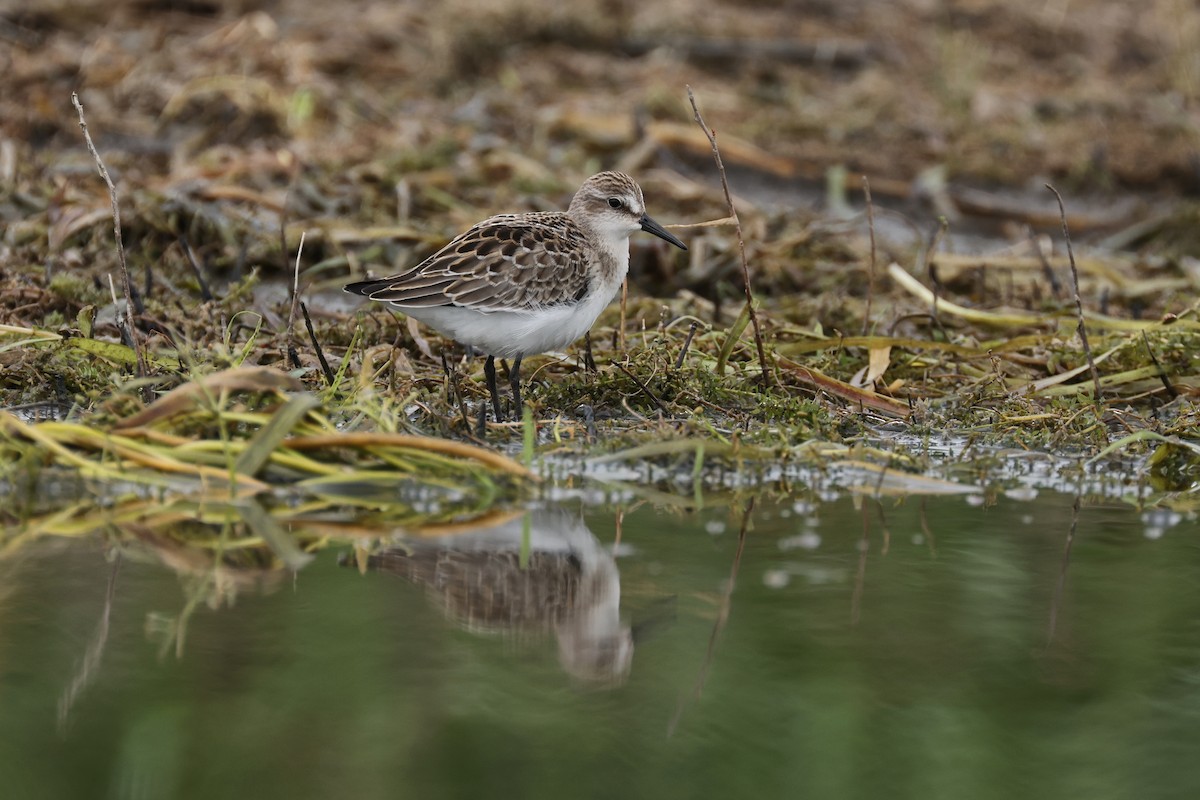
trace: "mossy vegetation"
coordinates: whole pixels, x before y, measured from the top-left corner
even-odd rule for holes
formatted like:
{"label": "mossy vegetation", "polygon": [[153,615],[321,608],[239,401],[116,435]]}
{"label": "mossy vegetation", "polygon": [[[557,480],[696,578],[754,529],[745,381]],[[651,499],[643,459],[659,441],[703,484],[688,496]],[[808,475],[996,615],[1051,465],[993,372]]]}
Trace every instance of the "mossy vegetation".
{"label": "mossy vegetation", "polygon": [[[1156,10],[1122,43],[1080,7],[1058,21],[1000,4],[966,9],[815,12],[792,39],[787,4],[747,14],[719,3],[683,21],[652,7],[560,8],[533,0],[498,0],[470,10],[472,25],[452,24],[465,7],[447,3],[418,22],[407,8],[372,7],[368,16],[301,8],[285,31],[265,11],[197,19],[131,11],[107,23],[115,33],[135,25],[160,46],[136,64],[114,49],[101,61],[69,65],[78,34],[46,17],[13,19],[58,47],[14,49],[12,73],[39,101],[0,110],[0,406],[1,477],[12,485],[41,468],[67,469],[114,490],[161,491],[156,472],[190,496],[307,496],[314,480],[392,469],[417,482],[460,487],[459,504],[441,522],[532,491],[530,477],[514,477],[477,453],[516,455],[533,431],[536,454],[598,459],[622,452],[674,464],[702,453],[701,468],[807,460],[854,452],[919,473],[936,437],[964,437],[976,456],[993,446],[1093,457],[1118,441],[1137,455],[1158,445],[1140,431],[1183,441],[1195,436],[1194,394],[1199,384],[1195,207],[1185,196],[1198,135],[1191,115],[1166,110],[1195,103],[1195,47],[1169,35],[1180,21]],[[635,238],[628,299],[602,316],[585,347],[526,360],[534,427],[479,422],[486,401],[481,362],[381,306],[356,306],[338,290],[351,277],[386,274],[421,258],[464,227],[495,211],[562,208],[580,177],[611,166],[637,174],[653,214],[689,241],[687,255]],[[125,308],[107,195],[83,146],[63,75],[78,72],[90,127],[118,188],[142,369],[117,321]],[[729,168],[762,334],[762,358],[747,320],[739,250],[703,130],[692,123],[683,86],[692,83]],[[188,410],[157,419],[152,438],[130,437],[131,424],[182,387],[221,386],[254,368],[280,382],[265,389],[210,390]],[[1078,331],[1073,282],[1058,211],[1042,180],[1063,187],[1095,377]],[[1139,70],[1078,56],[1120,46],[1137,53]],[[305,405],[282,437],[263,439],[278,413]],[[291,452],[295,442],[320,437],[329,452]],[[425,437],[397,452],[386,436]],[[442,442],[480,448],[446,456]],[[507,46],[481,51],[502,29]],[[867,209],[862,178],[868,178],[876,202]],[[305,313],[292,314],[293,280]],[[267,451],[249,472],[240,459]]]}

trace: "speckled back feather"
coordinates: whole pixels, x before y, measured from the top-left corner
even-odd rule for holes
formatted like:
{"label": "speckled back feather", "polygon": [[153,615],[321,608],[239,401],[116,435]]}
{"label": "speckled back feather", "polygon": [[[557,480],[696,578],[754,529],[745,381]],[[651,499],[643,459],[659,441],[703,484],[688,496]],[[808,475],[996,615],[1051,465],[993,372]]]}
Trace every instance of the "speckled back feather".
{"label": "speckled back feather", "polygon": [[383,279],[350,284],[346,290],[401,307],[413,308],[452,305],[483,311],[527,311],[579,300],[587,291],[589,276],[585,233],[567,214],[555,212],[497,215],[475,225],[421,263],[404,272]]}

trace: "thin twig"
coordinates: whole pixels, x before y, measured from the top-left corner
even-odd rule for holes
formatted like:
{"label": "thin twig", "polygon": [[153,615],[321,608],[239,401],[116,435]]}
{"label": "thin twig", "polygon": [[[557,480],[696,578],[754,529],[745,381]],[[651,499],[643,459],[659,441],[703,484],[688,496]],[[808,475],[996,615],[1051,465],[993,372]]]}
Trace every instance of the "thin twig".
{"label": "thin twig", "polygon": [[1057,189],[1049,183],[1044,185],[1056,196],[1060,213],[1060,217],[1067,248],[1072,278],[1074,297],[1077,311],[1078,323],[1078,330],[1094,384],[1095,402],[1098,407],[1102,402],[1102,398],[1100,380],[1087,335],[1079,289],[1078,272],[1074,255],[1062,198]]}
{"label": "thin twig", "polygon": [[300,302],[300,307],[310,339],[315,351],[324,375],[328,386],[332,387],[335,381],[334,374],[326,358],[322,348],[316,336],[314,328],[308,311],[305,303]]}
{"label": "thin twig", "polygon": [[718,147],[715,132],[706,125],[699,111],[692,89],[689,84],[686,88],[696,122],[703,130],[710,143],[720,178],[728,210],[728,216],[733,219],[737,235],[744,288],[751,323],[753,328],[759,363],[762,374],[763,388],[769,388],[771,384],[770,371],[766,358],[759,322],[756,313],[748,263],[746,256],[743,232],[732,198],[723,164]]}
{"label": "thin twig", "polygon": [[1039,260],[1042,268],[1043,274],[1050,286],[1052,295],[1056,300],[1060,298],[1062,287],[1043,249],[1030,228],[1026,226],[1030,245],[1032,250]]}
{"label": "thin twig", "polygon": [[873,296],[875,286],[877,251],[873,205],[868,177],[864,175],[862,180],[867,210],[869,238],[870,244],[870,268],[862,332],[865,336],[869,333]]}
{"label": "thin twig", "polygon": [[691,343],[699,327],[700,323],[693,319],[683,345],[674,366],[674,370],[679,370],[683,364]]}
{"label": "thin twig", "polygon": [[656,406],[663,415],[667,415],[669,413],[666,407],[649,388],[620,362],[614,362],[612,363],[634,382],[639,388]]}
{"label": "thin twig", "polygon": [[79,122],[87,147],[95,162],[99,173],[109,190],[116,245],[126,305],[124,317],[125,327],[137,360],[138,377],[145,377],[148,373],[147,361],[133,322],[134,305],[131,285],[123,243],[117,191],[98,152],[90,135],[84,115],[84,111],[77,94],[72,92],[72,102],[78,114]]}
{"label": "thin twig", "polygon": [[298,287],[301,256],[306,232],[302,231],[296,254],[294,270],[294,278],[292,290],[291,304],[287,326],[287,331],[285,341],[285,360],[290,360],[293,368],[300,368],[301,364],[294,346],[294,328],[299,301]]}
{"label": "thin twig", "polygon": [[186,237],[181,235],[179,240],[184,254],[190,265],[198,284],[201,294],[202,301],[207,302],[214,299],[213,295],[197,259]]}
{"label": "thin twig", "polygon": [[1151,360],[1158,372],[1158,376],[1168,394],[1173,398],[1177,397],[1179,393],[1172,384],[1167,373],[1163,368],[1157,358],[1149,342],[1145,330],[1141,332],[1144,345]]}

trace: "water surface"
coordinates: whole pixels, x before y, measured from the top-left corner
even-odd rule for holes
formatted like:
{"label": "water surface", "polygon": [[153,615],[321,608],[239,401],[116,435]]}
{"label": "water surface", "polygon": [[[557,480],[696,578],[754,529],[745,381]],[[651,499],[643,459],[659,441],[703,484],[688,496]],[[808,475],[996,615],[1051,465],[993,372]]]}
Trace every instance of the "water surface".
{"label": "water surface", "polygon": [[[358,563],[352,545],[325,549],[300,573],[224,592],[235,599],[215,609],[196,602],[182,639],[169,635],[188,602],[212,597],[202,580],[128,547],[117,562],[99,539],[40,541],[0,561],[0,752],[6,797],[763,797],[1200,797],[1200,551],[1196,521],[1187,515],[1149,514],[1112,501],[1082,501],[1069,547],[1074,498],[1045,492],[1031,500],[962,498],[757,502],[742,535],[743,505],[684,512],[653,507],[551,510],[570,543],[556,543],[540,517],[509,523],[512,549],[497,556],[485,535],[425,556],[428,562]],[[504,583],[508,594],[542,592],[504,605],[504,620],[464,612],[478,594],[500,604],[489,580]],[[451,586],[455,570],[476,582],[471,592]]]}

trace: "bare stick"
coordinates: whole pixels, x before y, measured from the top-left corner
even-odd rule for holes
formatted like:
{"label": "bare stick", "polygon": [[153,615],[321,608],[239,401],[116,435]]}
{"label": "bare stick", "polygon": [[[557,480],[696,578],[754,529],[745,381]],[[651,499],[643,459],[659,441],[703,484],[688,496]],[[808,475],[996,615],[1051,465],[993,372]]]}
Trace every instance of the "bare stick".
{"label": "bare stick", "polygon": [[87,146],[96,164],[98,171],[108,188],[110,197],[115,238],[126,305],[124,319],[126,330],[137,360],[137,373],[140,378],[148,374],[147,363],[133,321],[133,308],[132,290],[122,238],[118,196],[116,189],[96,148],[91,137],[85,120],[83,108],[76,93],[72,92],[72,102],[78,114],[79,122]]}
{"label": "bare stick", "polygon": [[728,210],[728,216],[733,219],[737,235],[744,287],[750,320],[753,327],[758,358],[762,374],[763,388],[770,388],[770,369],[767,363],[761,332],[754,305],[754,300],[744,242],[744,236],[728,185],[726,174],[717,144],[715,132],[706,125],[699,111],[690,85],[686,87],[696,123],[701,127],[710,143],[720,178]]}
{"label": "bare stick", "polygon": [[656,406],[663,415],[667,415],[669,413],[667,408],[649,388],[620,362],[613,362],[613,364],[635,383],[638,387]]}
{"label": "bare stick", "polygon": [[674,365],[674,369],[679,370],[683,364],[691,343],[699,327],[700,323],[693,320],[690,326],[684,343],[677,359]]}
{"label": "bare stick", "polygon": [[1061,294],[1061,285],[1044,251],[1029,226],[1026,227],[1031,248],[1040,261],[1044,276],[1047,280],[1051,288],[1052,296],[1056,299],[1060,298]]}
{"label": "bare stick", "polygon": [[285,362],[290,360],[294,369],[301,367],[294,345],[294,328],[299,301],[298,287],[301,256],[306,232],[302,231],[295,261],[291,303],[285,342]]}
{"label": "bare stick", "polygon": [[181,247],[198,283],[201,294],[202,301],[208,302],[214,299],[213,295],[193,250],[192,249],[185,235],[181,235],[179,240]]}
{"label": "bare stick", "polygon": [[300,307],[309,336],[328,386],[333,386],[335,381],[334,375],[318,340],[306,305],[301,300]]}
{"label": "bare stick", "polygon": [[873,205],[868,178],[864,175],[862,181],[867,209],[870,246],[870,267],[865,310],[863,324],[863,335],[869,334],[873,295],[875,284],[877,251],[874,218]]}
{"label": "bare stick", "polygon": [[1102,401],[1101,387],[1098,373],[1087,336],[1079,290],[1078,272],[1073,252],[1063,201],[1057,189],[1048,183],[1044,185],[1054,194],[1057,199],[1062,227],[1067,247],[1071,271],[1073,288],[1078,320],[1078,330],[1094,385],[1095,401],[1098,407]]}
{"label": "bare stick", "polygon": [[1168,375],[1159,362],[1149,342],[1144,329],[1141,333],[1144,344],[1148,354],[1168,395],[1173,398],[1177,397],[1180,393],[1173,386]]}

